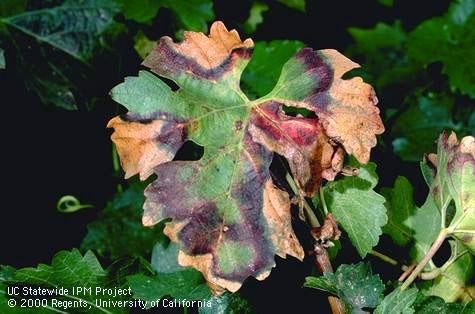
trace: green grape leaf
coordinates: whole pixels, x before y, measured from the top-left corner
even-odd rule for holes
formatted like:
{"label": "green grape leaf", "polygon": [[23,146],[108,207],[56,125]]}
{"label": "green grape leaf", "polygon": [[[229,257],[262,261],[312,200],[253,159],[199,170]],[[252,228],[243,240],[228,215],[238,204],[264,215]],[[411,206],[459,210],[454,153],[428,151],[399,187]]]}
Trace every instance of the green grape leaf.
{"label": "green grape leaf", "polygon": [[466,303],[475,299],[475,287],[471,282],[472,278],[475,273],[475,261],[473,256],[468,252],[466,247],[462,245],[456,240],[450,241],[452,253],[451,257],[447,263],[442,267],[440,275],[434,279],[433,283],[428,289],[424,290],[425,294],[441,297],[447,302],[461,301]]}
{"label": "green grape leaf", "polygon": [[103,38],[103,34],[115,23],[113,17],[118,11],[118,7],[115,1],[109,0],[104,1],[94,0],[85,0],[75,1],[69,0],[64,2],[61,6],[22,13],[2,19],[2,22],[34,38],[40,42],[44,43],[62,51],[83,62],[90,60],[97,45]]}
{"label": "green grape leaf", "polygon": [[[244,23],[244,28],[247,33],[251,33],[255,32],[258,26],[263,22],[264,18],[263,19],[263,14],[269,10],[269,6],[264,3],[256,1],[252,5],[250,11],[249,16],[245,22]],[[254,56],[255,58],[255,53]]]}
{"label": "green grape leaf", "polygon": [[212,0],[162,0],[164,6],[169,8],[175,12],[178,18],[186,29],[196,31],[206,31],[208,28],[206,24],[214,19],[213,4]]}
{"label": "green grape leaf", "polygon": [[178,264],[178,259],[179,247],[176,243],[172,242],[165,246],[164,244],[159,242],[154,247],[152,253],[151,264],[154,270],[160,273],[171,273],[179,271],[185,269]]}
{"label": "green grape leaf", "polygon": [[368,29],[350,27],[348,30],[355,42],[358,52],[367,53],[375,53],[382,48],[398,46],[404,43],[406,39],[406,34],[402,28],[400,21],[396,21],[394,25],[390,25],[380,22],[375,25],[374,28]]}
{"label": "green grape leaf", "polygon": [[143,59],[152,51],[155,46],[155,41],[153,41],[147,38],[145,34],[140,30],[134,37],[134,48],[138,55]]}
{"label": "green grape leaf", "polygon": [[475,40],[475,6],[473,0],[461,0],[453,3],[449,9],[448,13],[441,17],[437,17],[423,22],[410,33],[407,46],[408,54],[422,65],[427,65],[433,62],[439,61],[443,63],[443,72],[448,75],[450,85],[473,98],[475,97],[475,88],[473,83],[475,80],[475,74],[467,69],[475,67]]}
{"label": "green grape leaf", "polygon": [[379,3],[383,5],[388,7],[392,7],[394,3],[394,0],[378,0]]}
{"label": "green grape leaf", "polygon": [[460,127],[454,123],[451,117],[453,99],[446,96],[437,95],[419,96],[417,103],[411,106],[400,115],[395,122],[392,129],[392,133],[395,138],[393,142],[394,151],[404,160],[419,161],[425,153],[433,151],[434,145],[434,139],[445,129],[453,129],[457,130]]}
{"label": "green grape leaf", "polygon": [[403,291],[398,287],[383,299],[383,300],[377,307],[374,312],[374,314],[411,314],[415,312],[412,306],[416,299],[418,294],[417,288],[413,288]]}
{"label": "green grape leaf", "polygon": [[[0,274],[0,283],[11,284],[20,284],[32,287],[36,285],[45,288],[64,288],[69,291],[61,295],[60,299],[65,300],[76,300],[80,301],[78,310],[85,306],[91,313],[107,312],[110,308],[105,308],[98,300],[110,301],[122,299],[125,296],[111,296],[107,295],[101,296],[96,295],[96,287],[105,289],[110,288],[106,279],[107,273],[102,267],[94,254],[90,250],[83,255],[76,249],[70,251],[61,251],[54,256],[50,265],[40,264],[35,268],[28,268],[18,269],[13,273],[12,269],[8,269],[8,276],[4,277],[5,267]],[[95,291],[92,293],[77,294],[72,291],[77,287],[90,287]],[[117,313],[124,313],[125,309],[117,308],[112,312]]]}
{"label": "green grape leaf", "polygon": [[384,289],[384,285],[378,275],[373,275],[369,264],[365,263],[360,263],[349,265],[344,264],[339,266],[335,273],[326,272],[323,274],[324,280],[315,280],[319,278],[306,277],[305,286],[322,290],[335,294],[345,303],[350,313],[367,313],[362,310],[365,308],[375,308],[381,301]]}
{"label": "green grape leaf", "polygon": [[289,7],[300,11],[305,12],[306,6],[306,0],[276,0],[279,2]]}
{"label": "green grape leaf", "polygon": [[386,199],[386,203],[388,218],[388,223],[383,228],[383,232],[391,236],[391,237],[395,243],[401,246],[406,246],[413,237],[413,233],[412,226],[408,226],[409,221],[416,211],[416,207],[413,200],[413,189],[411,183],[404,177],[400,176],[396,178],[393,189],[387,189],[382,191],[382,192]]}
{"label": "green grape leaf", "polygon": [[[378,179],[375,170],[377,166],[373,163],[369,163],[368,165],[360,166],[358,175],[351,177],[345,177],[326,185],[324,191],[329,211],[332,213],[335,219],[343,228],[347,233],[352,243],[356,248],[361,257],[366,256],[379,241],[379,237],[382,233],[382,228],[388,221],[385,205],[385,198],[373,190],[377,183]],[[358,163],[353,160],[351,165],[358,166]]]}
{"label": "green grape leaf", "polygon": [[146,185],[138,183],[133,183],[128,189],[123,192],[117,194],[101,213],[98,219],[90,223],[87,227],[87,233],[81,244],[81,248],[85,250],[94,250],[99,255],[117,259],[121,257],[142,256],[149,254],[154,244],[161,239],[165,240],[162,230],[162,225],[156,226],[152,228],[143,228],[140,219],[141,215],[140,210],[144,202],[143,190]]}
{"label": "green grape leaf", "polygon": [[1,47],[0,50],[0,69],[6,69],[6,62],[5,58],[4,51]]}
{"label": "green grape leaf", "polygon": [[428,296],[420,294],[417,299],[414,305],[417,314],[469,314],[474,312],[475,308],[475,301],[472,301],[466,304],[456,303],[446,303],[442,298],[433,296]]}
{"label": "green grape leaf", "polygon": [[254,48],[253,57],[243,73],[242,78],[242,87],[244,91],[251,95],[255,95],[259,97],[263,96],[270,92],[277,82],[283,66],[286,61],[300,49],[304,47],[303,43],[299,41],[283,40],[275,40],[270,42],[257,42]]}
{"label": "green grape leaf", "polygon": [[157,15],[158,11],[163,4],[161,0],[136,0],[132,1],[124,0],[118,0],[121,6],[121,11],[126,19],[133,20],[139,23],[147,23],[151,22],[156,15]]}
{"label": "green grape leaf", "polygon": [[249,303],[237,293],[225,293],[219,296],[214,296],[206,300],[205,306],[200,307],[198,311],[201,314],[249,314],[253,312]]}
{"label": "green grape leaf", "polygon": [[200,300],[207,299],[210,295],[210,291],[205,281],[200,273],[193,269],[187,269],[172,273],[160,273],[153,277],[142,274],[134,275],[127,277],[128,284],[133,292],[133,297],[146,301],[149,305],[151,301],[155,301],[166,296],[170,296],[177,299]]}
{"label": "green grape leaf", "polygon": [[[222,22],[215,22],[211,27],[209,36],[194,32],[184,32],[184,42],[174,43],[170,37],[163,37],[143,63],[155,73],[175,82],[179,88],[173,92],[162,80],[148,72],[141,72],[138,77],[126,78],[125,82],[115,87],[111,93],[113,99],[122,104],[129,110],[127,114],[113,118],[107,126],[114,128],[113,138],[127,178],[139,173],[142,181],[155,172],[157,179],[145,189],[144,215],[142,221],[145,226],[152,226],[169,218],[163,233],[179,245],[178,263],[183,266],[191,266],[200,271],[216,293],[238,290],[245,279],[251,276],[263,281],[275,265],[274,256],[303,258],[303,250],[292,229],[290,214],[290,201],[287,193],[274,186],[269,170],[274,151],[287,159],[301,195],[314,196],[323,178],[331,180],[342,169],[345,150],[363,161],[367,161],[371,149],[376,143],[375,135],[384,131],[377,107],[373,89],[358,77],[348,80],[340,78],[347,70],[359,66],[334,50],[314,51],[308,48],[302,49],[284,65],[281,76],[272,92],[265,97],[252,101],[240,90],[240,77],[252,54],[254,44],[250,38],[242,41],[235,30],[228,31]],[[203,156],[198,160],[172,160],[185,141],[191,141],[204,147]],[[319,118],[286,115],[282,107],[295,105],[314,111]],[[353,113],[355,128],[339,127],[331,122],[347,119]],[[333,142],[329,138],[327,132],[332,133]]]}

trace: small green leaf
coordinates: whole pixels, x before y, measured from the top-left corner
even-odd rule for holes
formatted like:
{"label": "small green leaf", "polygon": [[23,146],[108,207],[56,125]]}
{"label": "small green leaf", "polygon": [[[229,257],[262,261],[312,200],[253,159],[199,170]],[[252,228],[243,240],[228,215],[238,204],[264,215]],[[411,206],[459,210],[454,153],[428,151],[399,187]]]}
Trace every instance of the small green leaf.
{"label": "small green leaf", "polygon": [[264,19],[263,17],[263,13],[267,12],[269,8],[265,3],[259,2],[257,1],[252,4],[249,15],[248,19],[244,22],[244,26],[245,30],[247,33],[251,33],[255,32],[258,26],[262,23]]}
{"label": "small green leaf", "polygon": [[420,294],[417,299],[414,305],[414,310],[415,308],[417,314],[469,314],[474,313],[475,301],[472,301],[464,305],[459,303],[446,303],[442,298],[433,296],[427,296]]}
{"label": "small green leaf", "polygon": [[417,103],[412,105],[399,116],[395,122],[392,129],[392,135],[396,138],[393,142],[394,151],[404,160],[417,161],[421,160],[424,154],[429,152],[434,151],[434,139],[445,129],[456,129],[459,127],[453,122],[451,113],[452,109],[453,99],[447,96],[430,94],[429,96],[422,96],[418,98]]}
{"label": "small green leaf", "polygon": [[157,14],[159,9],[162,5],[162,1],[158,0],[136,0],[132,1],[124,0],[117,0],[121,5],[121,10],[127,20],[128,19],[133,20],[139,23],[150,23]]}
{"label": "small green leaf", "polygon": [[413,288],[403,291],[398,287],[383,299],[383,300],[377,307],[374,312],[374,314],[411,314],[415,312],[412,306],[417,297],[418,292],[417,288]]}
{"label": "small green leaf", "polygon": [[324,276],[319,276],[321,277],[306,277],[305,280],[304,287],[322,290],[336,295],[338,294],[338,292],[337,288],[332,281]]}
{"label": "small green leaf", "polygon": [[394,3],[394,0],[378,0],[379,3],[383,5],[388,7],[392,7]]}
{"label": "small green leaf", "polygon": [[270,92],[277,82],[283,66],[285,62],[301,48],[305,46],[301,41],[281,40],[275,40],[270,42],[256,42],[253,54],[251,61],[243,73],[242,78],[242,86],[245,91],[252,95],[260,97],[265,95]]}
{"label": "small green leaf", "polygon": [[4,51],[1,47],[0,50],[0,69],[6,69],[6,62],[4,54]]}
{"label": "small green leaf", "polygon": [[212,297],[205,301],[206,306],[200,307],[198,310],[199,314],[249,314],[253,312],[250,305],[247,300],[240,296],[239,293],[232,293],[226,292],[219,296]]}
{"label": "small green leaf", "polygon": [[184,27],[188,30],[197,31],[206,31],[208,28],[206,24],[214,19],[213,2],[210,0],[162,0],[164,5],[172,10],[176,13],[177,17],[182,23]]}
{"label": "small green leaf", "polygon": [[330,292],[336,294],[346,305],[350,313],[363,313],[363,308],[374,308],[381,302],[384,285],[378,275],[373,275],[369,264],[365,263],[357,263],[359,264],[346,265],[344,264],[339,266],[335,273],[329,273],[327,272],[323,274],[323,279],[312,277],[306,277],[305,286]]}
{"label": "small green leaf", "polygon": [[[372,189],[377,185],[378,178],[375,171],[376,166],[373,162],[366,165],[360,165],[359,168],[360,173],[356,176],[350,177],[344,177],[333,182],[329,182],[325,187],[325,197],[329,210],[334,216],[335,220],[341,225],[348,234],[351,241],[362,258],[379,242],[379,237],[382,233],[382,228],[387,222],[386,209],[384,205],[386,199]],[[357,162],[353,160],[352,165],[357,166]]]}
{"label": "small green leaf", "polygon": [[184,270],[172,273],[160,273],[153,277],[142,274],[133,275],[128,277],[128,284],[134,293],[133,297],[141,299],[150,302],[168,296],[178,299],[201,300],[210,297],[210,292],[208,287],[201,274],[196,270],[188,268]]}
{"label": "small green leaf", "polygon": [[107,256],[115,259],[120,257],[139,256],[143,256],[150,253],[153,247],[160,239],[165,240],[162,230],[163,224],[152,228],[144,228],[141,222],[142,208],[144,200],[143,192],[144,184],[133,183],[126,191],[117,194],[101,213],[98,219],[90,223],[87,227],[87,233],[81,244],[81,248],[87,250],[93,250],[101,256]]}
{"label": "small green leaf", "polygon": [[154,269],[159,273],[171,273],[179,271],[185,269],[178,264],[178,259],[179,247],[175,242],[171,242],[166,246],[162,243],[158,242],[154,247],[152,253],[151,264]]}
{"label": "small green leaf", "polygon": [[289,7],[300,11],[305,12],[306,6],[306,0],[276,0]]}
{"label": "small green leaf", "polygon": [[401,26],[400,21],[396,21],[393,26],[380,22],[375,25],[374,28],[367,29],[350,27],[348,30],[355,42],[358,52],[367,53],[375,53],[382,48],[398,46],[402,44],[406,39],[406,35]]}
{"label": "small green leaf", "polygon": [[386,204],[388,215],[388,223],[383,228],[383,232],[391,236],[395,243],[401,246],[405,246],[413,238],[413,233],[412,226],[408,226],[408,220],[413,216],[416,209],[413,199],[413,189],[411,183],[404,177],[400,176],[396,178],[393,189],[385,189],[383,194],[386,198]]}
{"label": "small green leaf", "polygon": [[136,35],[135,34],[134,41],[134,48],[138,55],[143,59],[151,52],[156,45],[156,42],[149,39],[146,36],[140,29]]}

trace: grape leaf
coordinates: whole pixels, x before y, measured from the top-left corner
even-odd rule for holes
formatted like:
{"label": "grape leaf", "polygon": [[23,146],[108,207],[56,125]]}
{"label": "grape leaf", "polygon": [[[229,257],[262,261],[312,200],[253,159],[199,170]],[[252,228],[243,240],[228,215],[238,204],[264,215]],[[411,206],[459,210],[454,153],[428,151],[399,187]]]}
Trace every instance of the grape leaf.
{"label": "grape leaf", "polygon": [[127,277],[127,282],[134,293],[134,297],[147,301],[155,301],[164,297],[169,296],[179,299],[201,300],[210,297],[210,291],[202,275],[194,269],[182,267],[178,263],[178,255],[179,251],[177,245],[172,243],[168,247],[164,247],[161,243],[157,243],[154,248],[152,259],[152,267],[158,272],[152,276],[142,273],[137,274]]}
{"label": "grape leaf", "polygon": [[377,50],[387,47],[399,46],[406,41],[406,35],[401,26],[400,21],[396,21],[394,25],[390,25],[380,22],[375,25],[374,28],[368,29],[350,27],[348,30],[355,42],[358,51],[365,53],[376,53]]}
{"label": "grape leaf", "polygon": [[[210,306],[204,306],[199,308],[199,314],[248,314],[253,312],[249,303],[237,293],[225,293],[219,296],[214,296],[208,299]],[[205,304],[208,305],[208,302]]]}
{"label": "grape leaf", "polygon": [[252,58],[249,64],[244,71],[242,77],[242,88],[248,94],[255,95],[259,97],[263,96],[270,92],[275,85],[278,79],[283,66],[286,61],[300,49],[304,47],[303,43],[299,41],[283,40],[275,40],[270,42],[256,42]]}
{"label": "grape leaf", "polygon": [[407,223],[411,216],[413,216],[416,209],[413,199],[413,189],[411,183],[404,177],[400,176],[396,178],[393,189],[387,189],[382,191],[382,192],[386,199],[386,203],[388,218],[388,223],[383,228],[384,233],[389,234],[396,244],[403,246],[407,245],[413,236],[412,226],[408,226]]}
{"label": "grape leaf", "polygon": [[199,31],[203,31],[207,30],[207,22],[214,20],[213,3],[209,0],[140,0],[136,1],[118,0],[121,5],[121,10],[125,18],[133,20],[139,23],[150,24],[157,14],[160,8],[165,7],[171,10],[175,13],[177,18],[187,29]]}
{"label": "grape leaf", "polygon": [[2,69],[6,69],[6,62],[4,54],[4,51],[1,47],[0,49],[0,70]]}
{"label": "grape leaf", "polygon": [[403,291],[398,287],[383,299],[383,300],[377,307],[374,312],[374,314],[411,314],[415,312],[412,306],[417,297],[418,292],[417,288],[413,288]]}
{"label": "grape leaf", "polygon": [[[313,196],[323,178],[332,178],[342,167],[344,148],[364,161],[369,157],[369,151],[376,142],[375,135],[383,131],[374,95],[373,89],[359,78],[344,80],[340,77],[350,69],[358,66],[334,50],[314,51],[308,48],[301,50],[284,65],[281,77],[273,91],[265,97],[251,101],[240,89],[240,77],[252,54],[253,42],[250,38],[242,41],[235,30],[228,31],[222,22],[214,22],[208,36],[201,33],[185,32],[183,42],[175,43],[168,37],[163,37],[143,64],[157,74],[174,81],[180,88],[173,92],[162,80],[147,72],[140,73],[138,77],[129,78],[111,91],[112,98],[130,110],[127,114],[112,119],[108,124],[115,129],[112,138],[116,145],[127,177],[140,173],[141,180],[155,172],[157,179],[145,189],[143,225],[150,226],[170,217],[164,231],[170,239],[180,245],[179,264],[199,269],[216,293],[225,290],[236,291],[248,276],[264,279],[275,264],[274,255],[303,258],[303,250],[292,230],[289,195],[273,185],[269,170],[274,151],[287,158],[298,187],[304,195]],[[186,139],[204,147],[203,157],[196,161],[171,161]],[[303,107],[314,111],[319,118],[289,117],[282,109],[284,105]],[[348,129],[335,127],[331,121],[350,114],[357,115],[358,126]],[[329,141],[328,132],[342,136]]]}
{"label": "grape leaf", "polygon": [[[441,17],[437,17],[423,22],[413,31],[410,34],[407,47],[409,56],[423,65],[427,65],[433,62],[439,61],[443,63],[443,72],[447,74],[451,85],[462,93],[475,98],[475,90],[474,86],[475,76],[469,69],[475,65],[475,40],[475,6],[473,0],[463,0],[452,3],[448,13]],[[461,66],[461,60],[463,60],[463,66]]]}
{"label": "grape leaf", "polygon": [[452,132],[449,137],[444,131],[439,137],[437,155],[432,154],[427,157],[425,162],[432,172],[426,171],[426,177],[429,178],[431,193],[439,209],[442,213],[442,217],[445,217],[449,202],[453,200],[456,208],[455,213],[448,227],[448,232],[458,238],[470,249],[472,253],[475,253],[475,240],[473,235],[475,228],[475,138],[472,136],[467,136],[458,141],[456,134]]}
{"label": "grape leaf", "polygon": [[169,8],[175,12],[178,18],[186,29],[197,31],[206,31],[208,28],[206,24],[214,19],[213,4],[212,0],[162,0],[165,6]]}
{"label": "grape leaf", "polygon": [[453,261],[453,263],[447,262],[448,267],[444,266],[443,265],[441,274],[435,279],[430,287],[424,291],[428,295],[434,295],[442,298],[447,302],[461,301],[466,303],[475,299],[475,291],[474,286],[470,287],[471,283],[470,282],[475,272],[475,264],[474,257],[468,252],[466,247],[462,245],[456,240],[451,240],[450,243],[452,253],[449,261]]}
{"label": "grape leaf", "polygon": [[[244,23],[244,28],[247,33],[254,33],[259,25],[263,22],[263,14],[267,11],[269,10],[269,6],[264,3],[256,1],[252,4],[249,15],[247,19]],[[254,54],[254,59],[255,57],[255,52]]]}
{"label": "grape leaf", "polygon": [[144,202],[143,190],[145,185],[136,182],[131,184],[129,188],[123,192],[117,194],[101,213],[98,219],[90,223],[87,227],[87,233],[81,244],[81,248],[85,250],[93,250],[99,255],[116,259],[123,257],[143,256],[149,254],[151,249],[155,243],[164,237],[162,230],[163,225],[156,226],[153,228],[144,228],[140,222],[141,210]]}
{"label": "grape leaf", "polygon": [[87,62],[92,56],[94,50],[98,42],[103,39],[103,35],[107,29],[115,23],[113,17],[118,11],[118,7],[115,1],[111,0],[83,0],[77,1],[67,0],[61,6],[22,13],[2,19],[2,22],[38,40],[62,51],[83,62]]}
{"label": "grape leaf", "polygon": [[304,285],[307,287],[323,290],[337,295],[346,305],[350,313],[366,313],[362,308],[374,308],[381,302],[384,285],[378,275],[373,275],[369,264],[365,263],[360,263],[349,265],[343,264],[339,266],[335,273],[324,272],[323,277],[323,281],[313,277],[307,277]]}
{"label": "grape leaf", "polygon": [[[61,251],[54,256],[50,265],[40,264],[35,268],[27,268],[19,269],[5,278],[0,278],[0,282],[30,286],[38,285],[44,288],[65,288],[69,291],[60,299],[69,300],[80,300],[88,305],[92,313],[99,313],[110,309],[101,307],[100,303],[94,301],[98,299],[107,300],[116,300],[124,297],[100,296],[96,296],[94,293],[90,295],[86,293],[78,295],[72,293],[73,287],[99,287],[108,288],[106,280],[107,273],[102,267],[93,253],[89,251],[82,255],[76,248],[71,251]],[[120,308],[115,308],[113,313],[125,313],[124,309]]]}
{"label": "grape leaf", "polygon": [[[377,166],[373,163],[369,163],[368,165],[360,166],[359,173],[357,176],[343,178],[327,184],[324,191],[329,210],[338,222],[348,234],[351,241],[362,258],[379,242],[379,237],[382,233],[382,228],[387,222],[386,209],[384,205],[385,201],[384,197],[377,193],[373,190],[377,183],[378,179],[375,170]],[[358,166],[358,163],[353,160],[349,165]]]}
{"label": "grape leaf", "polygon": [[172,273],[161,273],[156,276],[152,277],[141,274],[133,275],[128,277],[128,284],[133,292],[133,297],[149,302],[155,301],[169,295],[177,299],[200,300],[208,298],[210,295],[209,289],[200,273],[193,269],[186,269],[181,271]]}
{"label": "grape leaf", "polygon": [[138,0],[132,1],[122,0],[118,0],[121,7],[121,11],[126,19],[133,20],[139,23],[150,23],[157,14],[159,9],[163,5],[161,0]]}
{"label": "grape leaf", "polygon": [[392,129],[392,133],[395,138],[393,142],[394,151],[404,160],[419,161],[425,153],[433,151],[434,143],[434,139],[445,129],[459,129],[459,125],[455,124],[451,117],[453,99],[447,96],[435,95],[432,94],[428,96],[422,96],[417,99],[417,104],[413,104],[398,117]]}
{"label": "grape leaf", "polygon": [[433,296],[427,296],[420,294],[414,305],[417,314],[468,314],[472,313],[475,309],[475,301],[470,302],[464,305],[460,303],[446,303],[442,298]]}
{"label": "grape leaf", "polygon": [[292,8],[300,11],[305,12],[306,6],[306,0],[277,0],[277,1],[282,3],[290,8]]}

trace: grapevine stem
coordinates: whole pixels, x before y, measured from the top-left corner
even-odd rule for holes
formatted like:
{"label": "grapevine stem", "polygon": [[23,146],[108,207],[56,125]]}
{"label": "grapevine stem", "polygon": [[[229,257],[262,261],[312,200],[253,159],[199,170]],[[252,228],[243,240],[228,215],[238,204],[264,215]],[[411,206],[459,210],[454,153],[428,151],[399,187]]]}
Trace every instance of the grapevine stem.
{"label": "grapevine stem", "polygon": [[437,238],[434,242],[429,250],[424,257],[419,263],[414,270],[410,275],[404,282],[401,287],[401,291],[405,290],[417,277],[423,270],[426,265],[432,258],[436,253],[443,243],[448,233],[447,229],[443,228],[440,232]]}
{"label": "grapevine stem", "polygon": [[320,201],[321,201],[325,216],[329,215],[328,214],[328,210],[325,199],[324,194],[324,190],[323,186],[320,186],[319,191]]}
{"label": "grapevine stem", "polygon": [[[286,179],[288,183],[295,195],[299,195],[303,201],[305,211],[309,223],[312,228],[316,228],[321,226],[313,210],[302,195],[299,192],[297,188],[294,180],[288,171],[286,174]],[[334,272],[326,249],[320,243],[316,243],[314,248],[315,258],[315,262],[317,267],[322,273],[327,272]],[[332,296],[328,297],[328,299],[332,313],[335,314],[345,314],[345,308],[342,302],[339,298]]]}
{"label": "grapevine stem", "polygon": [[371,250],[370,253],[372,255],[382,260],[383,261],[388,263],[394,266],[396,266],[400,263],[394,259],[386,255],[375,250]]}

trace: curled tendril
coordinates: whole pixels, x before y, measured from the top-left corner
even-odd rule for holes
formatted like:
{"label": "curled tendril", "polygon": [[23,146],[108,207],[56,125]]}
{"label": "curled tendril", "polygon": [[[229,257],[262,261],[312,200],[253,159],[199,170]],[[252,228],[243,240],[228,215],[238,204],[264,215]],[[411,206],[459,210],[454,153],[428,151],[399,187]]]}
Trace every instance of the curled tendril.
{"label": "curled tendril", "polygon": [[64,195],[58,200],[57,205],[57,209],[59,212],[66,213],[71,213],[84,209],[88,208],[92,208],[93,206],[89,204],[81,204],[81,202],[75,197],[71,195]]}

